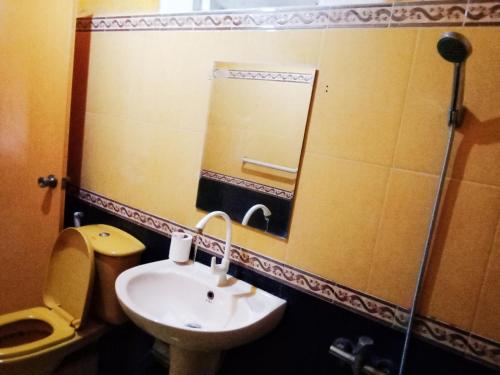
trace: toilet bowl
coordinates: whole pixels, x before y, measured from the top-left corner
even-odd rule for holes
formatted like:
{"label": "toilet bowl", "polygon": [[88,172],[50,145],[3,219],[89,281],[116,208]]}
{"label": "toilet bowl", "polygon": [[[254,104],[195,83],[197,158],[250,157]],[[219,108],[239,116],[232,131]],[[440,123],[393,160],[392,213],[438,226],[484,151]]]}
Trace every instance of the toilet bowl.
{"label": "toilet bowl", "polygon": [[[95,305],[96,316],[105,323],[118,324],[125,320],[122,311],[116,308],[117,302],[114,293],[114,280],[124,269],[137,265],[144,246],[140,241],[117,228],[99,224],[75,228],[68,228],[61,232],[57,239],[52,251],[49,268],[44,287],[43,299],[44,305],[0,315],[0,375],[40,375],[51,374],[58,366],[64,357],[87,344],[98,339],[105,332],[105,324],[94,321],[86,322],[90,305]],[[93,303],[89,303],[94,288]]]}

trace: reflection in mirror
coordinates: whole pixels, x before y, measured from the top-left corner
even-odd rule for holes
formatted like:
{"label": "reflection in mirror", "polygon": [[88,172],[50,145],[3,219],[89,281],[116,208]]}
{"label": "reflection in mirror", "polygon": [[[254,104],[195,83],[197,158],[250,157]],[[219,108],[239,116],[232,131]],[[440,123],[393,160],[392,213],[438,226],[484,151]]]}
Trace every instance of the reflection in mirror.
{"label": "reflection in mirror", "polygon": [[269,66],[217,62],[214,66],[210,107],[196,207],[206,211],[223,210],[235,221],[281,237],[287,237],[303,142],[315,76],[315,69],[307,67]]}

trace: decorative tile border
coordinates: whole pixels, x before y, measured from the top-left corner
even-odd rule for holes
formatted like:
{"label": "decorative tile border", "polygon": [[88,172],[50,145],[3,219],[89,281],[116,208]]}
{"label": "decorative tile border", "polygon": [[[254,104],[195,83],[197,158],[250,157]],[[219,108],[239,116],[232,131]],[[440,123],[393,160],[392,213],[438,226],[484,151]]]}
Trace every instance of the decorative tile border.
{"label": "decorative tile border", "polygon": [[388,3],[381,3],[383,4],[365,5],[357,5],[338,7],[332,7],[329,11],[329,19],[328,28],[369,27],[388,27],[389,25],[392,11],[392,4]]}
{"label": "decorative tile border", "polygon": [[473,1],[469,2],[467,16],[465,24],[467,26],[477,26],[500,25],[500,2],[496,1]]}
{"label": "decorative tile border", "polygon": [[466,1],[463,2],[459,1],[448,3],[428,1],[429,2],[403,3],[396,3],[393,8],[390,27],[411,26],[460,26],[464,23],[467,5]]}
{"label": "decorative tile border", "polygon": [[436,1],[400,2],[342,6],[288,8],[271,12],[260,10],[234,11],[220,11],[196,13],[113,16],[102,16],[77,19],[76,29],[80,32],[127,31],[210,30],[247,30],[262,29],[266,30],[352,27],[406,27],[500,25],[500,2],[479,0],[444,0]]}
{"label": "decorative tile border", "polygon": [[249,190],[255,191],[261,193],[267,194],[279,198],[287,200],[292,200],[294,196],[294,191],[289,191],[247,180],[203,169],[200,174],[200,178],[201,177],[232,185],[240,187]]}
{"label": "decorative tile border", "polygon": [[271,29],[317,28],[323,28],[328,27],[329,21],[329,8],[298,8],[293,10],[287,9],[288,10],[264,11],[253,10],[251,11],[229,12],[221,16],[232,23],[231,29],[236,30]]}
{"label": "decorative tile border", "polygon": [[228,79],[255,80],[271,81],[293,83],[312,84],[314,81],[314,75],[306,73],[283,72],[273,71],[254,71],[246,70],[224,69],[214,69],[213,74],[214,79],[221,79],[219,78]]}
{"label": "decorative tile border", "polygon": [[[335,304],[354,311],[374,320],[390,325],[395,329],[404,330],[407,324],[408,311],[398,306],[335,283],[318,276],[285,264],[241,247],[232,245],[230,257],[233,262],[306,293]],[[489,340],[428,317],[417,317],[414,326],[414,333],[426,340],[452,350],[469,358],[500,370],[500,343]],[[189,228],[159,217],[131,207],[87,190],[73,186],[68,186],[68,193],[89,204],[141,226],[167,236],[176,231],[186,232],[192,234],[201,249],[211,254],[223,256],[224,241],[207,235],[198,235]]]}
{"label": "decorative tile border", "polygon": [[[414,323],[414,332],[423,338],[429,341],[434,342],[451,349],[459,353],[464,354],[467,347],[469,333],[465,331],[442,322],[425,317],[418,316]],[[409,312],[403,308],[398,308],[394,324],[396,328],[403,330],[407,327]]]}
{"label": "decorative tile border", "polygon": [[467,345],[466,356],[474,360],[484,361],[496,367],[500,367],[500,347],[498,343],[493,341],[487,340],[481,337],[471,334],[468,341]]}
{"label": "decorative tile border", "polygon": [[[383,301],[376,298],[354,290],[307,272],[285,264],[278,278],[282,282],[297,289],[322,299],[355,311],[375,320],[381,321],[389,325],[392,325],[395,315],[397,307],[396,305]],[[257,258],[261,255],[255,255]]]}
{"label": "decorative tile border", "polygon": [[[500,343],[495,342],[434,319],[419,316],[415,321],[413,331],[422,338],[433,343],[436,343],[443,347],[448,348],[471,359],[494,367],[500,369]],[[407,324],[409,312],[399,307],[395,320],[395,328],[404,330]]]}

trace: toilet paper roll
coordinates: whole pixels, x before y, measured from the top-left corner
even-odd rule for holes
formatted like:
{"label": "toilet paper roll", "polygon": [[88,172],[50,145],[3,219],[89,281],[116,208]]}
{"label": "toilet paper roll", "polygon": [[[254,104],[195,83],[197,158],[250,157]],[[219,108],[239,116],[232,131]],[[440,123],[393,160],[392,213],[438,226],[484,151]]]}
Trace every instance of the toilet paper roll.
{"label": "toilet paper roll", "polygon": [[189,256],[191,247],[192,240],[192,236],[188,234],[181,232],[172,232],[169,254],[169,259],[170,259],[176,262],[186,262],[189,260]]}

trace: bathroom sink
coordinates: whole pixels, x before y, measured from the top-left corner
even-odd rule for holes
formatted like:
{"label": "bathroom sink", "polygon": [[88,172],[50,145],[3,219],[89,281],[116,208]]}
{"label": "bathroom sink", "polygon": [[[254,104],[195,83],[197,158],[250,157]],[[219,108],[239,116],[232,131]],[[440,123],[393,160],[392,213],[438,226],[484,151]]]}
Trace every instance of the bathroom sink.
{"label": "bathroom sink", "polygon": [[125,312],[135,324],[158,339],[168,343],[173,347],[186,351],[209,352],[215,353],[253,341],[272,330],[279,322],[284,312],[286,301],[272,295],[245,282],[229,276],[228,282],[219,288],[210,268],[200,263],[178,264],[170,260],[165,260],[138,266],[127,270],[118,277],[115,285],[118,298]]}

